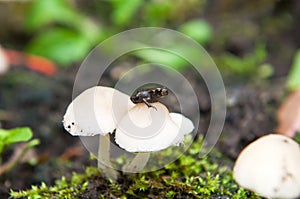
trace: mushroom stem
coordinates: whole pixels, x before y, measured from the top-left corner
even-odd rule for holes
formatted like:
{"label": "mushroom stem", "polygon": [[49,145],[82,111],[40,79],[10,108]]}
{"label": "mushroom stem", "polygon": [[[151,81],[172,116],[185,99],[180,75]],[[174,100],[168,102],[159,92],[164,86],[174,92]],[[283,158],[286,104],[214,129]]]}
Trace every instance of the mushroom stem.
{"label": "mushroom stem", "polygon": [[110,179],[115,181],[117,178],[118,174],[114,168],[113,170],[113,168],[110,161],[110,135],[108,134],[104,136],[100,135],[99,134],[99,139],[98,158],[98,168],[104,175],[106,177]]}
{"label": "mushroom stem", "polygon": [[133,159],[131,162],[123,166],[122,170],[124,171],[122,172],[133,173],[137,173],[141,171],[146,165],[150,157],[150,153],[148,152],[139,152]]}

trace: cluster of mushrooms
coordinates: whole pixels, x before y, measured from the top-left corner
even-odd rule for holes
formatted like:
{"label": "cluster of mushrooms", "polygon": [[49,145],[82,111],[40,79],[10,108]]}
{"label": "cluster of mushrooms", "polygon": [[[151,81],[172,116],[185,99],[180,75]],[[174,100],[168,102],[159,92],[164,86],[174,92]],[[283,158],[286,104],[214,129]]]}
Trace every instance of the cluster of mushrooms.
{"label": "cluster of mushrooms", "polygon": [[135,173],[141,171],[147,163],[151,152],[165,149],[172,145],[178,145],[183,143],[185,135],[191,132],[194,128],[193,122],[179,113],[170,113],[164,104],[158,102],[150,103],[154,107],[149,107],[144,103],[139,103],[135,104],[131,101],[129,96],[113,88],[101,86],[96,86],[86,90],[76,97],[70,104],[67,109],[63,119],[64,128],[73,136],[92,136],[99,135],[98,158],[98,168],[109,178],[116,179],[118,174],[113,168],[110,161],[110,134],[114,133],[114,138],[118,146],[129,152],[137,153],[132,162],[123,166],[122,171],[130,173]]}
{"label": "cluster of mushrooms", "polygon": [[[178,145],[183,143],[185,135],[191,132],[194,128],[193,123],[186,117],[178,113],[169,113],[168,109],[162,104],[158,102],[151,103],[151,107],[146,103],[139,103],[135,104],[131,102],[129,96],[113,88],[100,86],[96,86],[86,90],[75,98],[68,107],[63,119],[64,128],[73,136],[92,136],[99,135],[98,158],[98,166],[105,176],[111,179],[116,179],[118,174],[116,170],[112,167],[110,160],[110,135],[115,131],[115,142],[120,147],[129,152],[136,153],[136,155],[132,161],[123,166],[122,171],[132,173],[140,172],[145,166],[150,156],[150,152],[163,150],[172,145]],[[259,195],[268,198],[296,198],[300,196],[300,145],[286,136],[275,134],[270,134],[260,138],[249,145],[241,152],[235,163],[233,171],[234,178],[241,187],[254,191]]]}

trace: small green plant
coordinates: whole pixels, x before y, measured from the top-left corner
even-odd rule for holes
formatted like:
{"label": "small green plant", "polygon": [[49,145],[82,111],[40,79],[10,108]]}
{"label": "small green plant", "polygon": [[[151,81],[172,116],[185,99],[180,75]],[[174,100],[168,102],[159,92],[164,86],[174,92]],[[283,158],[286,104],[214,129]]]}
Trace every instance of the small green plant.
{"label": "small green plant", "polygon": [[253,52],[246,54],[242,57],[240,57],[230,53],[226,53],[219,56],[215,56],[214,58],[219,68],[228,73],[240,76],[253,76],[257,77],[264,78],[271,76],[273,73],[273,69],[271,65],[266,63],[265,62],[267,56],[267,52],[264,44],[259,42],[260,43],[257,43],[253,51]]}
{"label": "small green plant", "polygon": [[[0,175],[11,170],[19,161],[25,154],[29,149],[39,144],[39,140],[35,139],[31,140],[32,136],[32,132],[30,128],[26,127],[21,127],[23,128],[16,128],[8,130],[2,129],[0,129]],[[20,142],[25,142],[25,144],[20,147],[18,151],[16,150],[14,155],[6,162],[2,164],[2,155],[5,149],[11,145]]]}

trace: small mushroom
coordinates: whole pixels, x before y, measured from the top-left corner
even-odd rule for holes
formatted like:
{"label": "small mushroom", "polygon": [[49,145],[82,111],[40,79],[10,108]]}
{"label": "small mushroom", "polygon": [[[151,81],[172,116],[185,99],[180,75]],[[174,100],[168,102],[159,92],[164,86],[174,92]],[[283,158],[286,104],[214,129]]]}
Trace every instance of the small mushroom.
{"label": "small mushroom", "polygon": [[235,179],[240,186],[246,189],[252,190],[261,196],[269,198],[295,198],[300,196],[300,148],[298,143],[287,137],[282,135],[271,134],[262,137],[247,146],[240,154],[234,165],[233,174]]}
{"label": "small mushroom", "polygon": [[91,136],[100,134],[101,135],[106,135],[113,132],[116,127],[117,120],[118,120],[134,105],[129,99],[127,95],[113,88],[100,86],[96,86],[88,89],[76,97],[68,107],[64,116],[63,123],[64,127],[71,135],[76,136]]}
{"label": "small mushroom", "polygon": [[194,127],[191,121],[182,115],[177,113],[169,113],[168,109],[162,104],[158,102],[152,104],[158,109],[148,108],[146,104],[140,103],[131,108],[128,112],[122,119],[118,125],[116,131],[116,142],[119,146],[127,151],[132,152],[146,152],[159,151],[167,148],[172,145],[177,145],[183,143],[184,135],[191,132]]}
{"label": "small mushroom", "polygon": [[8,70],[9,66],[7,58],[4,52],[1,47],[0,45],[0,74],[4,74]]}
{"label": "small mushroom", "polygon": [[129,99],[129,97],[125,94],[112,88],[100,86],[96,86],[86,90],[75,98],[70,104],[67,109],[63,119],[63,126],[72,136],[90,136],[99,135],[98,162],[98,166],[108,178],[116,179],[117,174],[112,168],[110,161],[110,142],[109,133],[112,133],[115,129],[118,118],[123,116],[129,108],[134,105]]}
{"label": "small mushroom", "polygon": [[184,135],[191,132],[194,128],[193,123],[189,119],[178,113],[169,113],[168,109],[162,104],[157,102],[152,104],[157,109],[149,108],[146,104],[140,103],[131,108],[128,112],[122,119],[118,125],[116,131],[116,143],[122,148],[130,152],[138,152],[138,153],[131,163],[123,167],[123,171],[135,173],[143,169],[149,159],[150,153],[148,152],[159,151],[165,149],[172,145],[178,145],[184,141]]}

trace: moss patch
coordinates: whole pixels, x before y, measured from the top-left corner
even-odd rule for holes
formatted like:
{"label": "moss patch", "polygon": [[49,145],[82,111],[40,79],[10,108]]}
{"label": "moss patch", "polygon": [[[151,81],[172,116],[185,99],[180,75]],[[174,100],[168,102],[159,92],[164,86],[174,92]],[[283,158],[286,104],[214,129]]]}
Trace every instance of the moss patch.
{"label": "moss patch", "polygon": [[72,178],[68,180],[64,177],[56,182],[54,186],[48,186],[44,183],[39,186],[32,186],[31,190],[15,191],[11,191],[11,198],[63,198],[67,199],[72,198],[202,198],[225,199],[234,198],[239,199],[248,198],[252,199],[261,198],[254,193],[247,191],[237,185],[232,176],[231,167],[232,163],[215,150],[211,152],[205,158],[199,158],[197,153],[202,145],[201,139],[194,142],[188,150],[176,161],[166,166],[162,169],[154,172],[126,175],[121,175],[117,182],[111,182],[102,177],[96,167],[87,167],[85,173],[81,174],[73,173]]}

